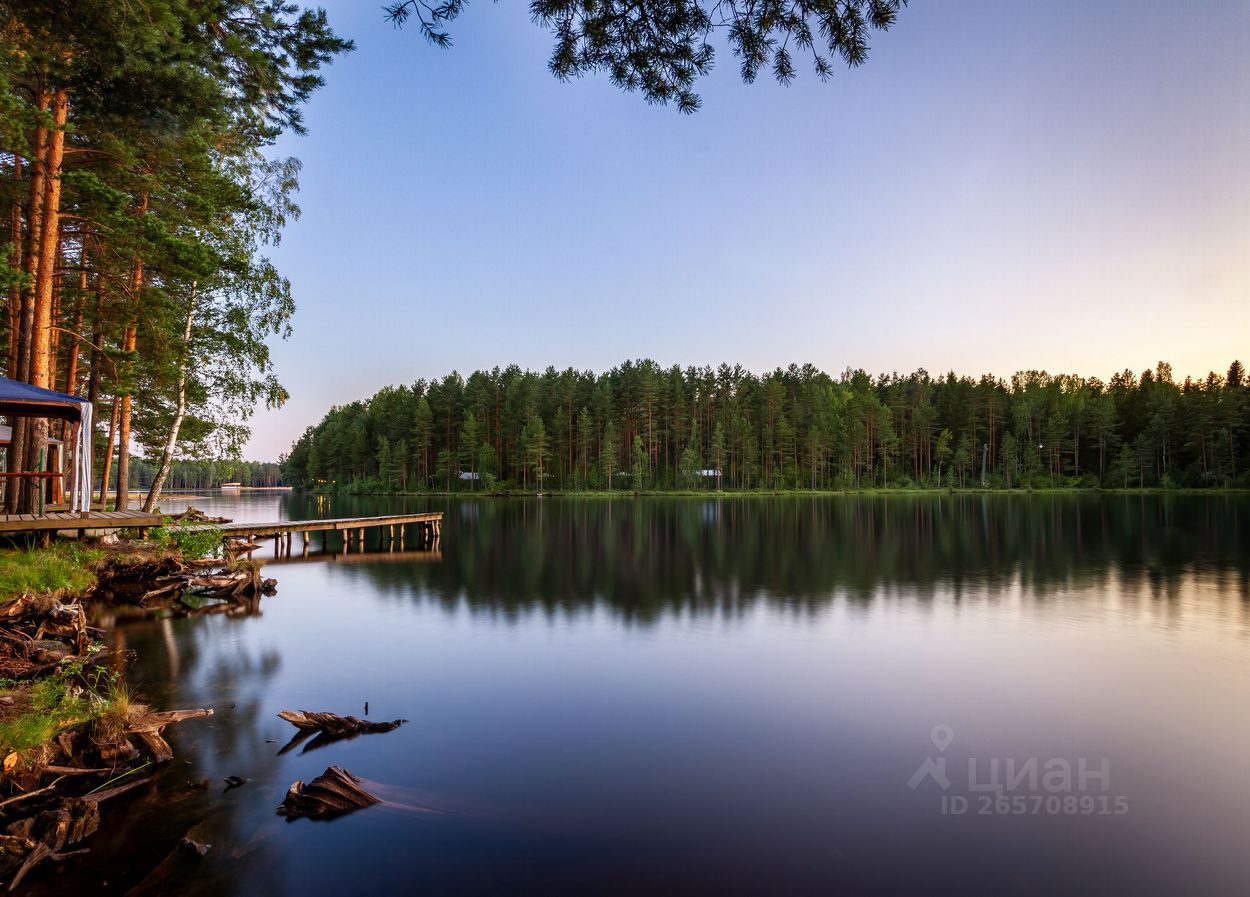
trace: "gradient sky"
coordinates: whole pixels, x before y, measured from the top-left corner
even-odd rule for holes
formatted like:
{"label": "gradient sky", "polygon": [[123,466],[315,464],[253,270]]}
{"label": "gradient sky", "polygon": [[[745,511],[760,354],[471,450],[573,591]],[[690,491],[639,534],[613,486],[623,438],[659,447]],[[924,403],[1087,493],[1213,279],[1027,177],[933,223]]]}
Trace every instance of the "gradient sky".
{"label": "gradient sky", "polygon": [[1102,376],[1168,359],[1180,377],[1250,358],[1250,4],[1243,0],[1182,3],[1147,0],[913,0],[890,32],[876,35],[869,63],[822,84],[805,69],[795,85],[741,84],[728,51],[701,87],[705,108],[691,117],[619,91],[599,76],[562,85],[546,72],[551,37],[530,22],[524,3],[475,1],[453,28],[454,48],[432,49],[413,28],[395,32],[374,2],[328,2],[331,22],[359,48],[332,66],[308,111],[309,136],[282,140],[279,150],[302,158],[301,219],[290,226],[274,260],[291,280],[298,305],[293,338],[274,347],[274,362],[293,399],[280,411],[257,413],[247,457],[273,459],[332,405],[370,396],[380,386],[501,365],[603,370],[627,358],[650,357],[663,364],[740,363],[757,372],[806,361],[828,370],[996,372],[1034,368]]}

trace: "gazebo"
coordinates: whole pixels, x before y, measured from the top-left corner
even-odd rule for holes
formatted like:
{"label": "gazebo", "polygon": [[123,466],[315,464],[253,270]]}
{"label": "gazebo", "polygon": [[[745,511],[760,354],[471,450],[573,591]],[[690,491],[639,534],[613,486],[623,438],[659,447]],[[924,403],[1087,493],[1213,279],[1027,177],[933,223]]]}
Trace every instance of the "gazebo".
{"label": "gazebo", "polygon": [[[92,475],[92,404],[79,397],[57,392],[0,376],[0,414],[15,417],[38,417],[68,421],[71,425],[71,432],[66,434],[64,444],[71,449],[72,461],[65,468],[65,491],[70,495],[70,509],[86,513],[91,511]],[[63,476],[60,471],[27,473],[7,472],[0,476],[20,480],[26,478],[45,479]]]}

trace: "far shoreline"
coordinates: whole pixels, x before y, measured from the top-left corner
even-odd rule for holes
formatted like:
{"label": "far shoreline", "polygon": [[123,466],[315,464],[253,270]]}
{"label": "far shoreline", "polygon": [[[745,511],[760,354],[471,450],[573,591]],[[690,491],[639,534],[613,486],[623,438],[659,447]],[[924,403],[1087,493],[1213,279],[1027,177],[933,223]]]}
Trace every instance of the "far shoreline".
{"label": "far shoreline", "polygon": [[1141,487],[1119,488],[1057,487],[987,488],[969,487],[937,488],[878,487],[858,489],[716,490],[557,490],[542,492],[516,490],[446,491],[440,490],[418,491],[397,491],[292,489],[294,493],[328,497],[457,498],[576,498],[580,499],[643,498],[777,498],[887,496],[936,497],[947,495],[971,496],[980,495],[1015,496],[1050,495],[1250,495],[1250,487]]}

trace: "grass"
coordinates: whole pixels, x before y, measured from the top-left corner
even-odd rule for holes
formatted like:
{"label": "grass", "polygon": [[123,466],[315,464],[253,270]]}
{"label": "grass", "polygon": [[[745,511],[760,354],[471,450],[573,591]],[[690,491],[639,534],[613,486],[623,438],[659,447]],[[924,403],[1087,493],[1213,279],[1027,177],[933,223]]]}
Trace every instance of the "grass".
{"label": "grass", "polygon": [[51,674],[29,683],[18,683],[11,680],[0,681],[0,685],[13,700],[0,719],[0,751],[4,756],[41,746],[63,731],[96,720],[125,719],[131,704],[130,695],[114,671],[101,667],[89,667],[85,656],[65,661]]}
{"label": "grass", "polygon": [[26,593],[59,596],[66,593],[83,592],[95,583],[93,566],[100,552],[82,548],[75,543],[54,543],[48,547],[4,550],[0,551],[0,605]]}

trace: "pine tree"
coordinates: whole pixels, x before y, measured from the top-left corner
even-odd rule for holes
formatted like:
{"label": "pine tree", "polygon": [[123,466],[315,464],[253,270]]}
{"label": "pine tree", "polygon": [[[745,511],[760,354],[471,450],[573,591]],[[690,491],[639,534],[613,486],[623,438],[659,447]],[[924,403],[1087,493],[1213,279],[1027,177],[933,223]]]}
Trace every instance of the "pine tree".
{"label": "pine tree", "polygon": [[594,430],[591,416],[587,407],[583,405],[578,413],[577,424],[577,463],[580,474],[579,484],[584,487],[589,485],[589,473],[592,443]]}
{"label": "pine tree", "polygon": [[544,484],[544,464],[548,454],[549,446],[547,433],[541,417],[536,414],[530,417],[523,430],[521,438],[526,461],[526,472],[533,470],[536,488],[541,492]]}
{"label": "pine tree", "polygon": [[460,430],[460,462],[463,467],[467,467],[470,474],[470,489],[475,489],[476,485],[475,481],[478,469],[478,456],[480,448],[476,418],[471,414],[467,414]]}
{"label": "pine tree", "polygon": [[722,491],[722,475],[725,451],[725,437],[723,428],[719,420],[714,428],[710,444],[710,450],[713,466],[715,471],[717,490]]}
{"label": "pine tree", "polygon": [[[649,103],[674,103],[683,114],[697,110],[702,102],[692,86],[712,70],[715,54],[710,38],[714,28],[724,27],[731,51],[740,60],[741,78],[752,83],[762,70],[769,70],[780,84],[789,85],[797,75],[795,48],[806,54],[816,76],[824,81],[834,72],[831,59],[840,58],[850,67],[866,61],[872,29],[888,30],[906,0],[841,0],[837,3],[797,0],[783,8],[767,4],[718,4],[669,0],[639,5],[617,0],[591,4],[574,0],[537,0],[530,6],[533,19],[556,37],[548,67],[561,80],[605,71],[616,86],[629,91],[640,90]],[[464,0],[435,5],[419,0],[392,0],[384,12],[398,26],[415,17],[420,34],[437,47],[449,47],[452,39],[446,29],[466,7]]]}
{"label": "pine tree", "polygon": [[605,489],[611,492],[619,463],[618,448],[618,436],[615,420],[609,418],[605,424],[600,447],[599,463],[604,477]]}
{"label": "pine tree", "polygon": [[632,482],[635,491],[640,491],[645,488],[647,469],[647,463],[646,450],[641,435],[636,434],[633,439],[632,448]]}

